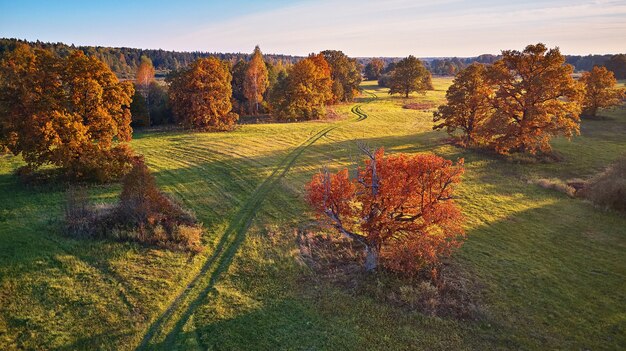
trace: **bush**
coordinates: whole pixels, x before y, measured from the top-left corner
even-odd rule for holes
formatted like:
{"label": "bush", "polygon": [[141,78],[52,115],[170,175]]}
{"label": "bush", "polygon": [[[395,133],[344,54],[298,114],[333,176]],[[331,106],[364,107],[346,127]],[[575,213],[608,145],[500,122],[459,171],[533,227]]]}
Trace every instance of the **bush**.
{"label": "bush", "polygon": [[72,188],[68,189],[65,213],[66,232],[70,235],[78,238],[97,237],[123,241],[134,241],[142,243],[175,250],[198,252],[202,250],[201,239],[203,228],[197,222],[193,215],[184,209],[176,202],[160,191],[156,185],[155,179],[150,173],[142,158],[136,156],[132,169],[124,179],[119,203],[112,206],[94,206],[89,203],[85,188]]}
{"label": "bush", "polygon": [[624,155],[611,165],[603,172],[599,174],[590,180],[585,188],[581,191],[581,195],[585,197],[594,203],[600,206],[626,212],[626,155]]}

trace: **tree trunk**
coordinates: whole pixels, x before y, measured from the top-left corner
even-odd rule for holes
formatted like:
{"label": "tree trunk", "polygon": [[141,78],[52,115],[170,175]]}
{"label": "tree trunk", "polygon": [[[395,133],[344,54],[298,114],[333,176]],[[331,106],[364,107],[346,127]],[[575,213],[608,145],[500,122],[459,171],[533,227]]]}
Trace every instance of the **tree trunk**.
{"label": "tree trunk", "polygon": [[366,246],[365,252],[366,250],[365,267],[366,271],[370,272],[376,270],[378,263],[379,254],[378,250],[374,247]]}

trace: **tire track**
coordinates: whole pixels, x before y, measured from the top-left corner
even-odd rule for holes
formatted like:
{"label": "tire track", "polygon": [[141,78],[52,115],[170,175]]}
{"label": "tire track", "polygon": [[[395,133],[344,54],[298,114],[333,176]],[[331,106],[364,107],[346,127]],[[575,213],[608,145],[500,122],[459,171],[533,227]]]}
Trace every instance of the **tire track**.
{"label": "tire track", "polygon": [[[239,247],[245,238],[246,233],[259,208],[269,192],[275,187],[295,163],[299,156],[310,146],[333,130],[345,125],[365,120],[367,116],[361,109],[361,103],[351,107],[351,112],[357,117],[328,126],[320,130],[300,144],[281,160],[272,173],[256,188],[248,199],[233,217],[215,249],[213,254],[209,257],[200,270],[168,307],[150,326],[136,350],[140,350],[160,348],[168,350],[174,349],[177,337],[197,308],[213,289],[217,281],[228,268]],[[373,99],[377,98],[373,93],[367,92]]]}

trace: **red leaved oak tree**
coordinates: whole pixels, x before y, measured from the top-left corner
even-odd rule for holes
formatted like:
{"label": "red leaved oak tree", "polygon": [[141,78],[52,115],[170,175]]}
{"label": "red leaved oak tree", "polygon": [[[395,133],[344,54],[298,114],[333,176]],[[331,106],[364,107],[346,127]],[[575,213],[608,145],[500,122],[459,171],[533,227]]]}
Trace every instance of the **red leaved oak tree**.
{"label": "red leaved oak tree", "polygon": [[442,256],[449,255],[453,249],[461,245],[465,237],[462,214],[453,199],[453,193],[464,171],[462,158],[456,163],[429,153],[412,155],[400,154],[385,156],[382,147],[374,154],[365,148],[361,149],[367,156],[365,167],[359,169],[357,179],[350,179],[347,168],[334,174],[326,170],[314,175],[307,187],[308,201],[322,221],[343,235],[364,245],[366,254],[365,269],[369,271],[376,269],[380,258],[387,269],[406,274],[413,274],[423,267],[436,264]]}

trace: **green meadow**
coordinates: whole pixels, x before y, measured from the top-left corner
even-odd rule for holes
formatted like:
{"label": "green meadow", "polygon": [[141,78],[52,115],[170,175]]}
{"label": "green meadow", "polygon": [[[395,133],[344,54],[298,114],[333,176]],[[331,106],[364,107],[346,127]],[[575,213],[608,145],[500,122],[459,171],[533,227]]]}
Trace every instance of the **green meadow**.
{"label": "green meadow", "polygon": [[[607,119],[582,121],[580,137],[552,141],[562,162],[521,162],[449,145],[445,133],[432,130],[432,109],[423,111],[403,108],[407,103],[443,103],[451,78],[434,78],[435,90],[406,99],[392,96],[373,82],[362,83],[363,93],[355,103],[331,107],[338,117],[327,121],[241,125],[234,132],[202,133],[168,130],[138,131],[131,146],[144,156],[162,189],[192,209],[207,230],[204,237],[206,249],[197,255],[150,248],[131,243],[71,239],[64,236],[62,219],[66,188],[63,184],[23,185],[12,172],[23,163],[19,157],[0,157],[0,350],[385,350],[516,349],[611,350],[626,349],[626,217],[556,191],[541,188],[532,182],[541,178],[589,178],[626,152],[626,107],[603,112]],[[410,283],[384,272],[358,275],[360,281],[348,286],[317,275],[302,259],[296,236],[297,228],[315,228],[315,219],[304,200],[304,184],[322,167],[355,169],[362,158],[357,149],[357,140],[373,148],[384,147],[387,153],[433,152],[449,159],[465,158],[466,171],[456,196],[466,218],[467,242],[449,260],[469,281],[478,311],[476,318],[435,317],[390,302],[384,297]],[[116,202],[120,184],[90,186],[89,193],[94,202]]]}

